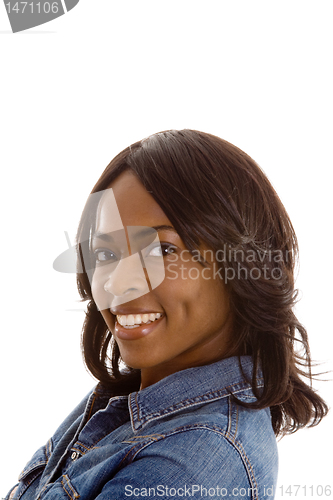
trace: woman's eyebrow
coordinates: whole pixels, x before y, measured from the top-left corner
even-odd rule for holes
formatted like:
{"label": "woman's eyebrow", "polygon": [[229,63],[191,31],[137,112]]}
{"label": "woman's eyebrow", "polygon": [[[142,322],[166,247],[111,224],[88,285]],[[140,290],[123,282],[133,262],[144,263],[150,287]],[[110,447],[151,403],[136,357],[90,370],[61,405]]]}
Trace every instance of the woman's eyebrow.
{"label": "woman's eyebrow", "polygon": [[110,233],[97,232],[93,235],[92,239],[99,239],[103,240],[107,242],[113,242],[114,240]]}
{"label": "woman's eyebrow", "polygon": [[[152,229],[158,232],[164,230],[172,231],[178,235],[178,233],[174,227],[169,225],[159,225],[155,226],[146,226],[146,228],[141,231],[137,233],[137,236],[144,236],[150,233]],[[111,233],[95,232],[92,239],[99,239],[103,240],[107,242],[113,242],[114,240]],[[137,227],[135,226],[129,226],[132,227]]]}
{"label": "woman's eyebrow", "polygon": [[160,225],[158,226],[153,226],[152,229],[155,229],[157,232],[161,230],[168,230],[173,232],[177,234],[179,234],[173,226],[165,225]]}

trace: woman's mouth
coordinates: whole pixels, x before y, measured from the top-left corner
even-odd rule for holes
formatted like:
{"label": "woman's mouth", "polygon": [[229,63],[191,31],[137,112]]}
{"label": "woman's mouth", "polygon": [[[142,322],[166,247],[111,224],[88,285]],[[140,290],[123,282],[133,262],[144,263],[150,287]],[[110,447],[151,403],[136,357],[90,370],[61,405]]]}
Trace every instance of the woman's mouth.
{"label": "woman's mouth", "polygon": [[133,329],[143,324],[149,324],[162,317],[163,313],[146,313],[144,314],[140,314],[118,315],[116,316],[118,323],[125,328]]}
{"label": "woman's mouth", "polygon": [[157,312],[150,312],[152,313],[139,314],[117,315],[115,325],[115,332],[116,337],[126,340],[132,340],[143,337],[150,333],[158,326],[165,316],[163,313]]}

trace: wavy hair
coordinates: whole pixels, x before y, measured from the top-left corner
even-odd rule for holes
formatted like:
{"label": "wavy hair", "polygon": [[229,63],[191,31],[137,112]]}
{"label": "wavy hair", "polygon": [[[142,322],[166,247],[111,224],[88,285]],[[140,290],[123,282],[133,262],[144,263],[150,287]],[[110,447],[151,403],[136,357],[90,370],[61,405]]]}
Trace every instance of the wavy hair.
{"label": "wavy hair", "polygon": [[[103,191],[125,170],[133,171],[170,220],[189,251],[194,252],[203,241],[217,255],[223,255],[219,265],[228,290],[234,319],[233,338],[233,351],[253,357],[254,367],[251,383],[257,401],[251,404],[239,403],[254,408],[270,408],[275,435],[296,432],[300,427],[317,425],[328,412],[327,404],[312,388],[311,359],[306,329],[298,321],[293,311],[297,296],[294,284],[294,272],[298,254],[297,239],[289,217],[276,192],[259,166],[246,154],[234,145],[211,134],[186,129],[165,131],[151,136],[130,146],[117,155],[106,168],[91,193]],[[127,393],[140,388],[140,371],[129,368],[120,370],[120,351],[93,299],[89,280],[83,264],[83,242],[88,242],[95,223],[96,206],[87,201],[79,224],[76,241],[83,272],[77,274],[77,285],[82,300],[89,300],[82,332],[82,348],[87,369],[114,395]],[[259,365],[263,371],[264,387],[260,392],[256,386],[256,375]]]}

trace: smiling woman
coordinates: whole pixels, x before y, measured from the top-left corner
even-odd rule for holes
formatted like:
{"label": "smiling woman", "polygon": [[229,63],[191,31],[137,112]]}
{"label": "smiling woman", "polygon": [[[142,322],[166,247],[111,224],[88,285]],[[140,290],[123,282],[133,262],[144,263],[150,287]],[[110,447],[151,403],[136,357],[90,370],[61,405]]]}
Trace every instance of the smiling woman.
{"label": "smiling woman", "polygon": [[[182,259],[177,259],[176,269],[182,268],[183,272],[201,268],[200,264],[185,258],[186,247],[159,205],[144,187],[136,175],[127,169],[110,184],[124,227],[146,226],[150,228],[159,227],[158,236],[164,248],[165,277],[161,284],[149,293],[146,277],[137,253],[132,254],[135,259],[133,264],[127,256],[119,262],[114,258],[114,267],[97,265],[92,281],[92,293],[96,304],[102,303],[101,314],[119,349],[122,359],[128,366],[141,370],[141,389],[150,385],[175,372],[186,368],[210,363],[224,357],[230,335],[230,312],[228,296],[222,281],[210,272],[210,276],[202,277],[199,271],[197,279],[184,278],[178,271],[174,279],[169,268],[174,256],[182,255]],[[112,231],[114,216],[109,204],[102,198],[98,212],[96,227],[97,232],[106,234]],[[99,248],[99,240],[94,240],[93,251],[97,257],[115,251],[115,245],[122,255],[129,253],[125,231],[123,237],[109,243],[109,247]],[[158,258],[161,252],[159,244],[150,250],[150,260]],[[160,316],[148,324],[149,319],[146,315],[155,314]],[[142,243],[143,248],[147,245],[147,241]],[[154,269],[154,277],[158,271]],[[130,240],[133,246],[133,236]],[[136,298],[139,292],[140,298]]]}
{"label": "smiling woman", "polygon": [[99,382],[58,429],[46,446],[39,449],[20,475],[19,485],[6,497],[25,500],[86,499],[110,500],[134,496],[163,498],[189,496],[194,498],[236,496],[254,499],[273,498],[277,477],[277,451],[275,435],[293,432],[304,426],[318,424],[327,412],[327,405],[311,388],[311,363],[306,331],[292,312],[296,297],[293,273],[298,248],[295,233],[283,205],[263,172],[251,158],[234,146],[213,135],[191,130],[172,130],[153,135],[127,148],[112,160],[96,184],[84,208],[77,234],[79,269],[77,283],[82,299],[88,303],[82,341],[85,364]]}

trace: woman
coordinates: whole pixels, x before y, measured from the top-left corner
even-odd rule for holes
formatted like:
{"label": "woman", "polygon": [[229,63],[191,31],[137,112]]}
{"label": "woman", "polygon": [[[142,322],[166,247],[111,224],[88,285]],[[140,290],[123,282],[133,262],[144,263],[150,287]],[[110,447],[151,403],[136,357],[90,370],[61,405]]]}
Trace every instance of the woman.
{"label": "woman", "polygon": [[80,295],[88,304],[82,342],[86,366],[100,382],[64,422],[45,446],[39,449],[21,474],[17,485],[7,497],[17,499],[121,499],[129,497],[203,497],[240,496],[253,499],[273,498],[277,475],[277,452],[275,436],[293,432],[307,425],[317,425],[327,412],[327,405],[299,376],[311,378],[311,363],[306,331],[292,312],[296,297],[293,273],[297,250],[297,240],[288,215],[268,179],[252,159],[233,145],[213,135],[191,130],[172,130],[154,135],[127,148],[112,160],[94,187],[83,212],[77,235],[79,262],[77,279]]}

